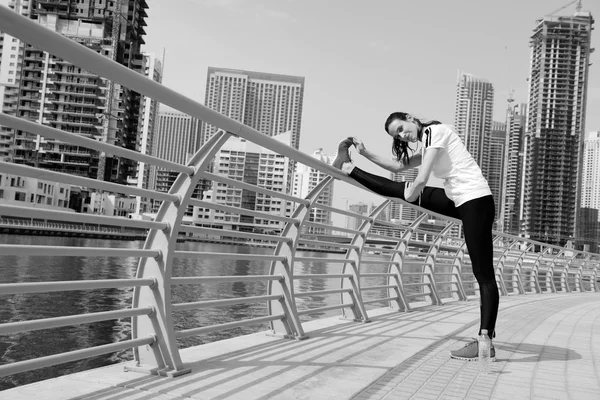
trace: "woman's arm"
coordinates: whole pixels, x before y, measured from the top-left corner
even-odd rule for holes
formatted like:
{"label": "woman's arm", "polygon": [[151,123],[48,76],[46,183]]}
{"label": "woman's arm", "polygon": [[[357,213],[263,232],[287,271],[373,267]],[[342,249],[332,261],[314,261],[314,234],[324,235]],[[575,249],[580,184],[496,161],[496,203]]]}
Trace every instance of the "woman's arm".
{"label": "woman's arm", "polygon": [[397,160],[387,159],[376,154],[370,151],[366,148],[361,140],[357,138],[353,138],[354,144],[358,152],[358,153],[362,155],[375,164],[389,171],[394,172],[400,172],[403,170],[409,169],[417,167],[421,165],[422,157],[420,153],[413,155],[409,160],[409,164],[404,164],[404,162]]}
{"label": "woman's arm", "polygon": [[405,199],[410,202],[415,201],[423,190],[429,178],[433,164],[438,155],[442,148],[427,148],[422,163],[417,176],[412,184],[406,186],[405,193]]}

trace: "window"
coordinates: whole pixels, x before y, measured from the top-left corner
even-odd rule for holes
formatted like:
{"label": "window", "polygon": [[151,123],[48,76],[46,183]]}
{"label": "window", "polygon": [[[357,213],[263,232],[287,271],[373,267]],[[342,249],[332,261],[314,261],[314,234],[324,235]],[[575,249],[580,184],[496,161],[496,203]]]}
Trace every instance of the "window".
{"label": "window", "polygon": [[4,190],[0,189],[0,199],[4,198]]}
{"label": "window", "polygon": [[26,193],[17,191],[16,193],[15,191],[15,200],[18,201],[26,201]]}

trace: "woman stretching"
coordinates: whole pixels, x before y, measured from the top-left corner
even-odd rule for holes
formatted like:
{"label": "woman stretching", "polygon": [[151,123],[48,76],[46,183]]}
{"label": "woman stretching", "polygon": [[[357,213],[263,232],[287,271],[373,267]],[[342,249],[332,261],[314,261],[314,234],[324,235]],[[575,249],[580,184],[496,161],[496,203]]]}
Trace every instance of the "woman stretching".
{"label": "woman stretching", "polygon": [[[332,165],[346,173],[352,178],[375,193],[389,197],[396,197],[434,212],[461,220],[467,247],[472,264],[473,273],[479,285],[481,303],[480,312],[481,317],[480,330],[486,328],[491,340],[494,336],[499,304],[499,294],[494,272],[493,258],[492,228],[495,217],[495,205],[489,186],[479,167],[453,128],[437,121],[422,122],[406,113],[396,112],[390,115],[385,123],[385,132],[393,138],[392,150],[396,160],[388,160],[373,153],[366,148],[360,139],[351,137],[344,140],[339,144],[337,155]],[[410,183],[392,181],[386,178],[368,173],[354,166],[349,156],[349,149],[353,144],[357,151],[375,164],[392,172],[398,172],[420,166],[418,174],[414,182]],[[468,360],[478,360],[478,343],[475,339],[464,347],[450,352],[453,358]],[[425,186],[431,172],[437,177],[444,180],[444,189]],[[409,142],[413,143],[418,141],[422,143],[422,153],[408,156]],[[492,345],[491,356],[495,359],[495,350]]]}

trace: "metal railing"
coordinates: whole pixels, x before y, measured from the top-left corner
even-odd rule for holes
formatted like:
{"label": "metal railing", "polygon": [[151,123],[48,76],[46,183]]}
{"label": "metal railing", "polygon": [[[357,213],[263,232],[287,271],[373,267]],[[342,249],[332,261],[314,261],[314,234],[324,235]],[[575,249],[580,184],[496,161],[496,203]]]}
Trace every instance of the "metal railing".
{"label": "metal railing", "polygon": [[[376,219],[392,199],[385,199],[368,217],[318,203],[319,196],[337,179],[365,190],[338,170],[175,92],[4,7],[0,7],[0,27],[2,31],[102,77],[118,83],[220,129],[185,166],[0,113],[0,125],[70,144],[156,166],[179,173],[169,192],[164,193],[15,164],[0,162],[0,172],[163,201],[154,221],[147,221],[0,205],[0,214],[8,218],[32,218],[146,230],[148,234],[142,249],[130,249],[57,246],[0,245],[0,255],[89,256],[135,257],[139,259],[135,278],[64,282],[0,283],[0,293],[6,295],[106,288],[133,288],[132,308],[102,312],[0,324],[0,335],[129,317],[132,323],[131,338],[120,342],[0,365],[0,377],[126,349],[133,349],[134,363],[127,368],[175,377],[190,371],[181,360],[177,339],[251,325],[269,323],[271,333],[294,339],[307,339],[301,316],[335,310],[357,322],[369,322],[369,307],[386,307],[407,312],[422,304],[441,305],[448,301],[467,300],[478,295],[464,240],[455,235],[461,222],[405,203],[421,213],[411,224],[392,224]],[[599,291],[599,255],[558,247],[494,231],[494,256],[496,276],[502,295],[552,292]],[[215,155],[233,134],[298,162],[329,174],[306,198],[298,198],[282,192],[238,181],[205,171]],[[211,180],[297,204],[292,215],[255,211],[191,198],[200,179]],[[189,205],[237,215],[248,215],[282,224],[281,234],[237,231],[182,224],[184,212]],[[241,276],[173,276],[173,259],[190,258],[266,261],[270,263],[268,274]],[[173,313],[257,302],[267,303],[267,315],[224,323],[177,330],[173,322]],[[176,250],[176,243],[181,233],[195,235],[218,235],[273,244],[273,254],[260,255]],[[173,303],[171,287],[217,284],[221,282],[265,282],[265,295]],[[349,216],[362,221],[357,229],[325,225],[309,221],[313,209]],[[297,263],[321,262],[340,264],[340,272],[324,274],[297,273]],[[316,295],[339,297],[338,302],[322,307],[301,309],[296,300]],[[307,291],[296,290],[298,281],[325,279],[339,283],[339,288]],[[340,257],[300,257],[298,250],[337,251]],[[343,244],[332,240],[341,234],[348,238]],[[313,232],[339,233],[335,235],[317,235]]]}

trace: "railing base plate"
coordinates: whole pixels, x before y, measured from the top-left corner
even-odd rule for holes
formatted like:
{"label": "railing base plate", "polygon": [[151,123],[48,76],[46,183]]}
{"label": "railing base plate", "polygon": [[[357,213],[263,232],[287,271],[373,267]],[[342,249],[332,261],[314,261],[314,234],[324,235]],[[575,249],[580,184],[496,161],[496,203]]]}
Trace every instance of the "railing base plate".
{"label": "railing base plate", "polygon": [[281,338],[286,339],[301,340],[305,340],[309,338],[309,336],[307,335],[303,335],[299,336],[288,334],[282,334],[272,333],[268,332],[270,333],[266,333],[267,336]]}
{"label": "railing base plate", "polygon": [[144,367],[132,365],[128,365],[123,368],[127,372],[137,372],[144,373],[150,375],[156,375],[174,378],[186,374],[191,373],[191,368],[186,368],[178,370],[171,370],[155,368]]}
{"label": "railing base plate", "polygon": [[339,319],[343,321],[349,321],[363,323],[369,323],[373,321],[369,319],[363,320],[364,319],[350,318],[340,317]]}

